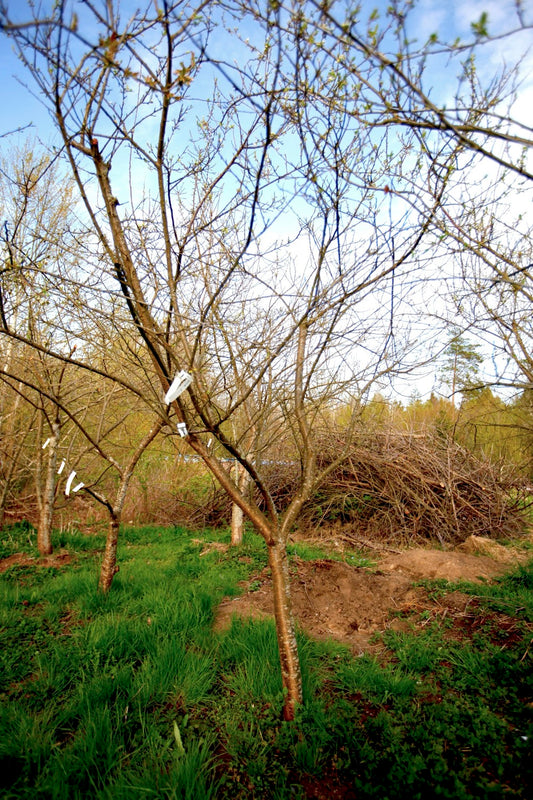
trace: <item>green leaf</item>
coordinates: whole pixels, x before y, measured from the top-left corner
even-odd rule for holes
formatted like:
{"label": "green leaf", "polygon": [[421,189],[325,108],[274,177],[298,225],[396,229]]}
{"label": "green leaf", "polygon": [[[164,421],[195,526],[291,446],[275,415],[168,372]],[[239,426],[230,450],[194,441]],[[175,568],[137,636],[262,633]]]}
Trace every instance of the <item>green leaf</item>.
{"label": "green leaf", "polygon": [[471,23],[471,28],[476,37],[488,37],[488,30],[487,26],[488,20],[488,16],[487,12],[483,12],[480,17],[478,21]]}
{"label": "green leaf", "polygon": [[183,745],[181,736],[180,731],[178,725],[175,720],[173,724],[174,732],[174,736],[176,743],[178,754],[181,756],[185,755],[185,750]]}

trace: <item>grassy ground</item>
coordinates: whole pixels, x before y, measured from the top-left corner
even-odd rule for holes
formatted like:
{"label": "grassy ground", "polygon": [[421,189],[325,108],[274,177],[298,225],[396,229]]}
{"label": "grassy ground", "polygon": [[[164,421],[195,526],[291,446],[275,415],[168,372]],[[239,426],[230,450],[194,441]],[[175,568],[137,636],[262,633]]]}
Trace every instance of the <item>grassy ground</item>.
{"label": "grassy ground", "polygon": [[[468,621],[462,629],[428,611],[413,617],[409,633],[385,633],[386,655],[379,661],[369,656],[354,658],[341,645],[299,638],[306,700],[294,724],[280,721],[282,698],[273,624],[234,622],[230,630],[214,635],[211,624],[220,598],[238,591],[237,584],[266,565],[263,543],[251,537],[241,550],[200,554],[203,548],[184,530],[147,528],[124,532],[119,556],[121,567],[109,596],[103,597],[96,590],[101,541],[80,535],[56,537],[55,547],[65,546],[77,554],[73,562],[60,567],[15,566],[0,576],[0,796],[6,800],[24,798],[90,799],[189,798],[329,798],[530,798],[533,794],[533,686],[530,649],[533,618],[533,562],[492,586],[460,587],[476,595]],[[36,556],[33,532],[21,526],[0,532],[2,557],[23,550]],[[440,583],[429,588],[441,598],[455,587]],[[204,541],[227,541],[225,534],[205,532]]]}

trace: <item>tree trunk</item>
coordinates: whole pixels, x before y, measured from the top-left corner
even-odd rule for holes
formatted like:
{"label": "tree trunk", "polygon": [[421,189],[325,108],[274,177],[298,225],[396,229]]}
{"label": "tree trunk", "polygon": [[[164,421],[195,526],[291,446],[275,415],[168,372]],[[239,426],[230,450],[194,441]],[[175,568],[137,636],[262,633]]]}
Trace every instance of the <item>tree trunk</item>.
{"label": "tree trunk", "polygon": [[285,543],[268,544],[268,554],[272,577],[274,608],[284,696],[283,718],[288,721],[294,719],[296,707],[302,703],[302,682],[291,600],[288,557]]}
{"label": "tree trunk", "polygon": [[120,570],[116,562],[120,519],[113,513],[110,520],[104,556],[100,572],[99,584],[98,585],[99,589],[105,593],[109,591],[115,574]]}
{"label": "tree trunk", "polygon": [[41,556],[51,555],[52,551],[51,534],[55,495],[55,478],[57,462],[57,453],[59,441],[60,426],[58,422],[54,422],[52,426],[52,435],[50,438],[48,446],[48,457],[44,492],[40,509],[39,520],[37,535],[37,546]]}
{"label": "tree trunk", "polygon": [[231,546],[237,546],[241,544],[243,540],[244,520],[244,514],[242,509],[235,503],[232,504],[231,529]]}
{"label": "tree trunk", "polygon": [[117,564],[117,549],[120,524],[130,481],[139,460],[142,455],[161,429],[163,425],[163,419],[158,419],[138,445],[122,474],[114,506],[104,500],[93,492],[91,494],[106,506],[110,514],[110,521],[103,561],[101,567],[98,588],[105,593],[109,591],[115,574],[120,570]]}
{"label": "tree trunk", "polygon": [[[237,503],[232,503],[231,530],[231,546],[242,545],[244,528],[244,513],[242,508]],[[243,496],[245,495],[250,481],[250,476],[243,466],[237,461],[234,468],[235,482]]]}

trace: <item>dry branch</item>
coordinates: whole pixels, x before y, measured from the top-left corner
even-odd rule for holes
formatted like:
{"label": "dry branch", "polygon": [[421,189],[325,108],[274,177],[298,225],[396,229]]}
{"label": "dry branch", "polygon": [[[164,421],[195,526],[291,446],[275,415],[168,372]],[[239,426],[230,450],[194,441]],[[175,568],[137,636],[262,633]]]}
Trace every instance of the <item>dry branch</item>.
{"label": "dry branch", "polygon": [[[497,537],[515,535],[524,529],[523,504],[512,469],[473,454],[456,443],[431,434],[422,437],[399,433],[385,435],[374,432],[358,436],[342,466],[335,470],[317,494],[320,501],[305,509],[308,523],[317,526],[335,523],[352,532],[355,537],[399,543],[418,541],[435,541],[444,546],[464,541],[470,535]],[[343,444],[341,436],[324,435],[320,448],[322,467],[335,457]]]}

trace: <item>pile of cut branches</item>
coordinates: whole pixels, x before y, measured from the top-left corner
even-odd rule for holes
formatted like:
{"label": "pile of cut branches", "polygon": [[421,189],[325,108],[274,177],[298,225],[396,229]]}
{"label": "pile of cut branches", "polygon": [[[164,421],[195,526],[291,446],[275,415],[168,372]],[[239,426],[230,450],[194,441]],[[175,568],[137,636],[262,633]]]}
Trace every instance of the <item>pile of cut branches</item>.
{"label": "pile of cut branches", "polygon": [[[452,441],[448,441],[437,435],[377,431],[361,432],[346,450],[346,457],[331,472],[304,507],[299,520],[299,532],[303,535],[335,531],[335,535],[354,543],[369,542],[382,545],[407,544],[432,541],[443,546],[452,546],[473,535],[497,538],[517,536],[525,529],[524,511],[527,498],[511,468],[476,455]],[[301,468],[297,461],[271,460],[258,466],[279,511],[283,512],[298,489]],[[189,525],[216,526],[230,523],[232,504],[221,488],[213,482],[196,509],[192,496],[188,498],[188,509],[184,520],[179,512],[179,521]],[[333,464],[345,447],[342,434],[330,431],[321,435],[317,446],[319,471]],[[256,501],[262,506],[261,497],[257,494]]]}
{"label": "pile of cut branches", "polygon": [[[334,523],[342,528],[345,535],[402,544],[418,541],[434,541],[444,546],[458,543],[473,535],[499,538],[516,535],[524,530],[525,493],[518,488],[514,471],[470,452],[453,441],[446,441],[434,434],[414,435],[397,432],[360,434],[350,447],[345,460],[333,470],[304,512],[305,521],[315,527]],[[333,463],[343,448],[342,439],[329,433],[321,440],[319,466],[323,468]]]}

